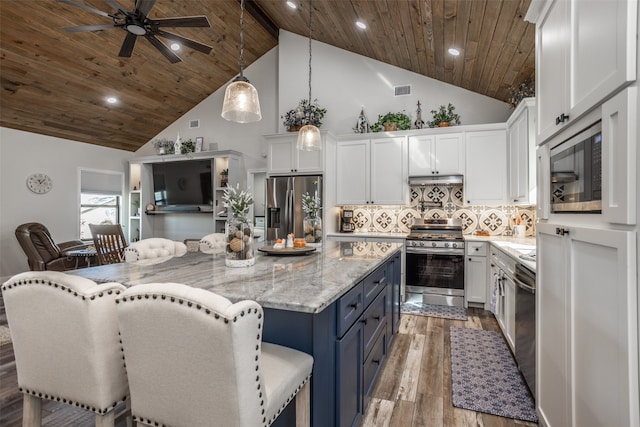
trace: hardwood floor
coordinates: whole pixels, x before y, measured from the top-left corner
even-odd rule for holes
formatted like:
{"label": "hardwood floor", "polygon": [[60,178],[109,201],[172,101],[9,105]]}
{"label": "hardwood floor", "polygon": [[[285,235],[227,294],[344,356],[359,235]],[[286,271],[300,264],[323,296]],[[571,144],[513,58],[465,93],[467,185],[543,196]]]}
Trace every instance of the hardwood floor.
{"label": "hardwood floor", "polygon": [[[536,424],[499,417],[456,408],[452,406],[449,330],[450,325],[480,329],[500,331],[497,323],[489,312],[470,308],[468,321],[460,321],[418,316],[402,315],[399,334],[395,338],[360,427],[501,427],[536,426]],[[0,427],[20,427],[22,418],[22,395],[17,388],[17,380],[12,345],[0,345]],[[92,414],[72,406],[46,401],[43,405],[43,426],[91,426],[95,423]],[[126,425],[123,419],[116,423],[118,427]],[[3,315],[0,310],[0,322]]]}

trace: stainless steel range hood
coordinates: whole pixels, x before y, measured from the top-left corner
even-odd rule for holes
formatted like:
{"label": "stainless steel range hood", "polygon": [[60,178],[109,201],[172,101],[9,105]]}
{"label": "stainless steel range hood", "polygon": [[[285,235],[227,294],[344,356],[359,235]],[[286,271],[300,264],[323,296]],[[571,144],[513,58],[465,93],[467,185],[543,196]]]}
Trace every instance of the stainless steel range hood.
{"label": "stainless steel range hood", "polygon": [[410,186],[436,185],[448,185],[463,184],[463,175],[436,175],[434,176],[417,176],[409,177],[408,181]]}

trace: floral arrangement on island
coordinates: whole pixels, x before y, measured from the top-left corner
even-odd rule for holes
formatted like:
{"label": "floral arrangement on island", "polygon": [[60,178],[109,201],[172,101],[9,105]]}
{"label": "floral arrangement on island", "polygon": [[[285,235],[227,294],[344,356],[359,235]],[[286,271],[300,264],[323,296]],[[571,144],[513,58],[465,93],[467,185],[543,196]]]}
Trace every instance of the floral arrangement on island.
{"label": "floral arrangement on island", "polygon": [[303,226],[305,236],[304,239],[307,243],[320,243],[322,239],[322,225],[320,216],[321,200],[317,192],[313,196],[307,192],[302,196],[302,207],[305,214]]}
{"label": "floral arrangement on island", "polygon": [[225,207],[231,210],[231,215],[227,220],[225,229],[227,242],[226,252],[225,265],[233,267],[241,267],[253,265],[256,261],[253,252],[253,231],[248,219],[249,208],[254,202],[252,194],[247,190],[240,190],[239,183],[236,187],[230,186],[225,188],[222,199]]}

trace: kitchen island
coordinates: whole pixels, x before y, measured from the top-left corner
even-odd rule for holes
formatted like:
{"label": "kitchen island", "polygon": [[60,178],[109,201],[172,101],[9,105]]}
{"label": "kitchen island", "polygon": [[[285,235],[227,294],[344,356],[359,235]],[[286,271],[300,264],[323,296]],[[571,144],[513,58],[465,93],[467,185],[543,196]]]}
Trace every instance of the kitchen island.
{"label": "kitchen island", "polygon": [[[357,424],[367,406],[368,398],[399,324],[401,244],[385,242],[370,242],[371,250],[359,256],[354,254],[352,242],[325,242],[324,246],[311,254],[302,256],[272,256],[257,252],[255,265],[243,268],[224,267],[224,254],[212,255],[198,252],[171,259],[159,264],[125,263],[93,267],[69,272],[99,282],[118,282],[128,286],[146,283],[182,283],[212,291],[234,302],[247,299],[256,301],[263,307],[265,315],[263,340],[283,345],[306,352],[314,357],[311,397],[311,417],[313,426],[349,426]],[[295,426],[294,404],[287,411],[283,412],[274,425],[279,426]]]}

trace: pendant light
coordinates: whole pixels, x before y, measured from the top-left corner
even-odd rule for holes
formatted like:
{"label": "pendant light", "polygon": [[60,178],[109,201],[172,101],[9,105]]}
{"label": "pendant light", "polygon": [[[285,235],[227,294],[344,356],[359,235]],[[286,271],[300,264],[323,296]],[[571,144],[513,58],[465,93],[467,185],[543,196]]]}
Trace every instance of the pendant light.
{"label": "pendant light", "polygon": [[244,62],[244,18],[245,0],[241,0],[240,29],[240,57],[239,59],[240,73],[226,89],[224,99],[222,110],[222,117],[227,120],[242,123],[261,121],[261,113],[257,91],[247,78],[243,76]]}
{"label": "pendant light", "polygon": [[299,131],[297,142],[297,147],[299,150],[310,151],[317,151],[322,150],[321,134],[318,128],[310,123],[310,108],[312,103],[311,90],[311,81],[312,69],[311,65],[312,61],[312,48],[311,46],[312,40],[311,36],[312,32],[312,0],[310,0],[309,3],[309,105],[309,110],[305,111],[307,118],[307,124],[302,127]]}

